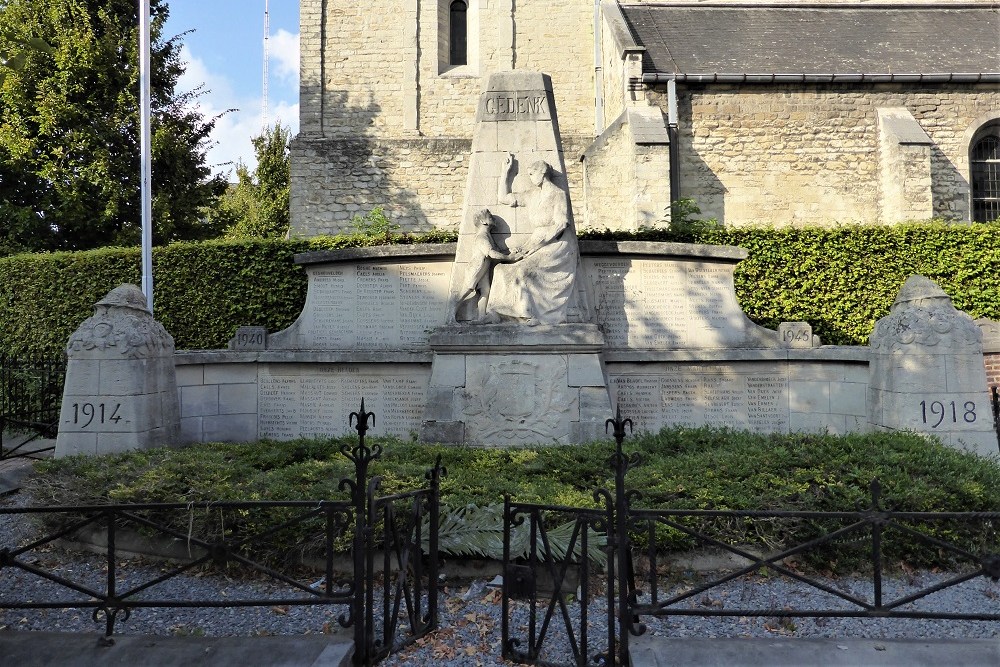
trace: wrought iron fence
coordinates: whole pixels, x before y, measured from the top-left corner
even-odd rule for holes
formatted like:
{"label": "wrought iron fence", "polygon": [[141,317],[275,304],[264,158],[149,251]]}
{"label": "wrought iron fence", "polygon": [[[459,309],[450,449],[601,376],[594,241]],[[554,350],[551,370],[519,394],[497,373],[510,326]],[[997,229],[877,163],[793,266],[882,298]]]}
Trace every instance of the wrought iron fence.
{"label": "wrought iron fence", "polygon": [[991,393],[991,403],[993,418],[994,429],[996,433],[998,441],[998,447],[1000,447],[1000,387],[996,386],[992,386],[990,389]]}
{"label": "wrought iron fence", "polygon": [[[630,638],[644,633],[643,617],[695,616],[710,617],[844,617],[1000,621],[1000,604],[994,614],[920,610],[910,606],[934,594],[980,577],[1000,580],[1000,512],[908,512],[885,509],[877,480],[871,482],[869,504],[855,511],[780,511],[645,509],[635,506],[643,495],[626,487],[626,472],[642,463],[639,454],[623,452],[623,442],[632,425],[619,414],[606,425],[614,430],[615,450],[608,461],[615,474],[614,492],[598,488],[593,496],[605,509],[572,508],[505,502],[505,563],[502,641],[504,657],[523,664],[556,665],[546,657],[546,642],[553,643],[551,625],[558,622],[572,650],[573,664],[628,664]],[[579,527],[573,538],[582,541],[586,526],[605,534],[606,570],[598,580],[605,585],[603,595],[607,608],[607,629],[598,636],[588,634],[586,611],[589,600],[596,599],[594,579],[586,576],[578,589],[559,585],[571,569],[585,569],[587,560],[559,554],[545,537],[552,524],[551,513],[572,517]],[[694,604],[700,597],[732,581],[763,573],[780,575],[827,596],[829,607],[805,608]],[[883,586],[884,560],[894,552],[888,542],[894,535],[924,546],[963,567],[929,586],[913,586],[904,594],[896,594]],[[686,539],[689,548],[710,547],[742,559],[742,563],[691,585],[663,586],[660,576],[666,537]],[[846,544],[871,567],[871,597],[840,590],[820,577],[806,574],[794,563],[833,543],[844,553]],[[810,524],[812,533],[805,539],[763,556],[712,531],[712,523],[754,523],[785,521]],[[524,520],[531,523],[529,556],[517,563],[507,550],[511,530]],[[934,534],[933,526],[947,526],[948,531],[980,536],[977,548],[964,547]],[[520,632],[516,631],[512,609],[519,597],[526,599],[530,616],[518,619]],[[548,573],[558,584],[543,593],[535,583],[540,573]],[[567,609],[579,603],[579,620],[573,620]],[[637,558],[641,559],[641,572],[636,569]],[[536,616],[535,607],[546,611]]]}
{"label": "wrought iron fence", "polygon": [[5,438],[0,444],[0,460],[17,457],[28,457],[52,450],[52,446],[32,445],[40,438],[55,438],[66,370],[66,359],[46,360],[20,360],[0,355],[0,432]]}
{"label": "wrought iron fence", "polygon": [[[104,643],[111,644],[117,623],[126,621],[134,610],[156,607],[189,608],[341,605],[347,608],[337,619],[341,626],[353,629],[355,663],[370,665],[437,628],[437,584],[439,565],[437,551],[441,469],[440,460],[428,474],[427,487],[403,494],[379,496],[380,477],[370,475],[370,464],[381,456],[381,448],[366,445],[365,434],[375,417],[362,408],[349,416],[359,435],[356,447],[342,446],[340,452],[354,463],[354,477],[341,480],[339,488],[350,496],[344,501],[319,500],[192,503],[0,508],[0,515],[22,515],[47,520],[51,531],[22,544],[6,543],[6,536],[0,536],[0,570],[19,571],[52,588],[56,595],[37,602],[7,588],[0,596],[0,609],[91,609],[95,623],[104,617]],[[203,566],[238,566],[243,574],[257,574],[278,590],[234,600],[220,596],[183,598],[161,595],[157,586]],[[155,575],[140,567],[130,568],[119,542],[123,531],[169,540],[188,554],[178,563]],[[78,539],[86,530],[103,553],[101,571],[76,569],[72,577],[56,566],[46,567],[38,554],[61,539]],[[318,551],[324,563],[324,579],[314,584],[304,583],[267,557],[272,543],[293,544],[300,552]],[[351,571],[341,576],[336,570],[338,552],[348,546],[353,557]],[[196,530],[188,525],[196,513],[208,513],[213,519]],[[376,572],[375,552],[384,553],[381,572]],[[375,590],[382,589],[381,601],[376,605]],[[398,623],[401,612],[408,623]]]}
{"label": "wrought iron fence", "polygon": [[[514,502],[506,495],[504,506],[504,569],[502,590],[501,643],[503,657],[518,662],[545,664],[544,645],[557,637],[573,656],[575,665],[583,665],[606,660],[607,647],[614,645],[614,587],[606,586],[601,591],[594,576],[600,566],[607,566],[612,576],[615,557],[612,545],[605,539],[612,519],[613,502],[610,497],[595,494],[595,499],[604,504],[604,509],[587,509]],[[604,595],[608,610],[607,633],[603,640],[591,641],[589,606],[592,599]],[[557,546],[555,531],[561,531]],[[579,613],[571,614],[571,607],[577,608]],[[523,528],[515,534],[513,528]]]}

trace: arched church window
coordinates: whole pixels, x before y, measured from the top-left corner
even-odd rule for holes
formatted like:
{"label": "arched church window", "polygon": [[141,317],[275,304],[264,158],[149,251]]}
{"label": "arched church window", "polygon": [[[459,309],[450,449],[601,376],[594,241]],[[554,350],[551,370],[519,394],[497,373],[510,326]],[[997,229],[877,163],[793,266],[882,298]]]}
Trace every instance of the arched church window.
{"label": "arched church window", "polygon": [[974,139],[970,149],[970,175],[972,210],[972,220],[979,222],[991,221],[1000,218],[1000,123],[994,123],[981,130]]}
{"label": "arched church window", "polygon": [[468,48],[467,40],[468,30],[467,13],[468,5],[464,0],[454,0],[450,6],[449,39],[450,48],[449,59],[449,64],[453,66],[466,65],[468,60],[467,52]]}

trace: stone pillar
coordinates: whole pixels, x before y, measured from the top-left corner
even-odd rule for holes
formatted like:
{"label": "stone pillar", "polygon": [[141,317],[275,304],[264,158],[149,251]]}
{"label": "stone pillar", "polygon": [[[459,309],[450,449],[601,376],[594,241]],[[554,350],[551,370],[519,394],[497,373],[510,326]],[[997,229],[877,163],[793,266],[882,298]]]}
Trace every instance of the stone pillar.
{"label": "stone pillar", "polygon": [[174,340],[147,309],[145,297],[137,286],[127,284],[116,288],[95,305],[95,314],[84,322],[71,337],[67,347],[68,363],[55,453],[57,457],[79,454],[103,454],[175,444],[179,436],[179,414],[174,359]]}
{"label": "stone pillar", "polygon": [[931,167],[931,148],[934,143],[905,107],[878,109],[880,183],[882,192],[881,205],[881,217],[883,223],[893,223],[931,218],[933,214]]}
{"label": "stone pillar", "polygon": [[999,449],[994,429],[983,361],[981,330],[969,316],[955,309],[949,297],[935,283],[924,277],[914,275],[908,279],[899,293],[888,315],[878,321],[870,337],[871,355],[868,401],[869,424],[877,430],[912,430],[936,436],[947,445],[985,455],[996,455]]}
{"label": "stone pillar", "polygon": [[420,436],[425,442],[503,445],[581,443],[605,437],[604,424],[611,414],[610,398],[600,353],[604,345],[604,337],[593,323],[529,327],[443,327],[431,334],[431,345],[435,352],[425,414]]}
{"label": "stone pillar", "polygon": [[611,416],[611,404],[601,354],[606,343],[589,310],[565,175],[565,169],[550,76],[537,72],[517,70],[492,74],[479,102],[461,227],[449,293],[448,325],[432,331],[429,344],[434,354],[421,440],[484,445],[584,442],[603,434],[604,420]]}

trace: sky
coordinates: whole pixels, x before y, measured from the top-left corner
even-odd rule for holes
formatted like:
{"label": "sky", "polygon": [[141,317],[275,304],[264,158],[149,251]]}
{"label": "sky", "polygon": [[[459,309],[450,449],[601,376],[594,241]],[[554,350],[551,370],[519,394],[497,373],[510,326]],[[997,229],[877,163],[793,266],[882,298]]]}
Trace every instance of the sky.
{"label": "sky", "polygon": [[[187,92],[202,86],[205,92],[196,102],[205,117],[210,118],[233,108],[218,120],[212,137],[214,144],[208,152],[208,161],[214,172],[226,174],[235,182],[236,162],[241,161],[252,169],[256,164],[251,138],[260,134],[262,127],[264,17],[265,0],[167,0],[169,15],[164,32],[165,39],[183,33],[181,57],[188,67],[186,73],[179,81],[177,92]],[[294,134],[298,131],[299,0],[269,0],[269,75],[267,120],[270,126],[279,121]]]}

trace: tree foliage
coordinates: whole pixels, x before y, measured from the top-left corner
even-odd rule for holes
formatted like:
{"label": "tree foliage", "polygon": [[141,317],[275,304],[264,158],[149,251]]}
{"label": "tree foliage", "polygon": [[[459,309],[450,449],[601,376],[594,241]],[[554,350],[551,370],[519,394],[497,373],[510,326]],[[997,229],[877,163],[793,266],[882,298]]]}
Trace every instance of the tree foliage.
{"label": "tree foliage", "polygon": [[242,162],[237,167],[238,182],[230,186],[220,202],[220,214],[227,223],[226,237],[237,239],[244,238],[280,238],[286,235],[289,225],[290,180],[289,151],[290,131],[277,123],[252,140],[257,160],[257,166],[252,173]]}
{"label": "tree foliage", "polygon": [[[0,245],[0,255],[23,250],[87,249],[108,245],[136,245],[141,234],[139,113],[138,4],[133,0],[5,0],[0,3],[0,53],[43,39],[52,49],[20,48],[17,69],[8,69],[0,87]],[[168,11],[164,0],[151,0],[151,101],[153,218],[155,243],[217,236],[204,213],[226,186],[222,177],[212,177],[206,161],[208,138],[216,120],[203,118],[191,105],[198,92],[179,94],[175,87],[185,68],[180,59],[181,38],[162,39],[162,29]]]}
{"label": "tree foliage", "polygon": [[[43,40],[36,37],[23,37],[8,31],[0,34],[0,85],[2,85],[9,71],[19,71],[23,68],[28,52],[33,51],[51,54],[54,50]],[[4,3],[0,0],[0,10],[4,8]]]}

